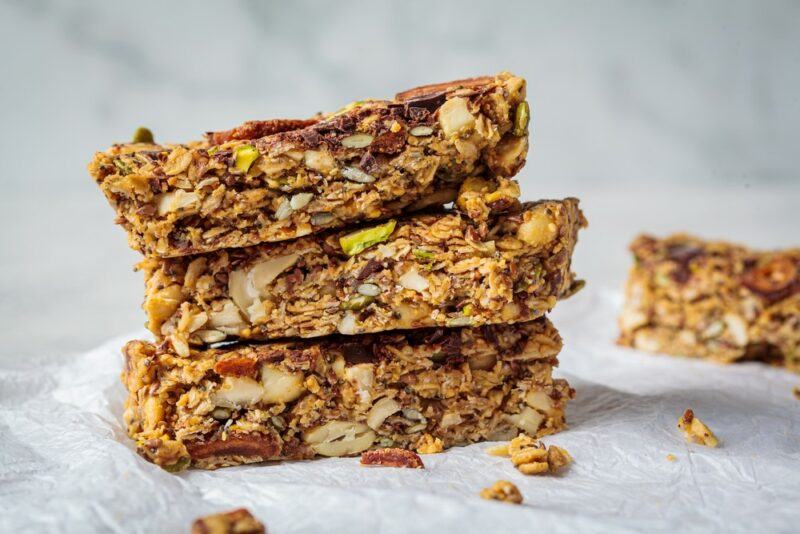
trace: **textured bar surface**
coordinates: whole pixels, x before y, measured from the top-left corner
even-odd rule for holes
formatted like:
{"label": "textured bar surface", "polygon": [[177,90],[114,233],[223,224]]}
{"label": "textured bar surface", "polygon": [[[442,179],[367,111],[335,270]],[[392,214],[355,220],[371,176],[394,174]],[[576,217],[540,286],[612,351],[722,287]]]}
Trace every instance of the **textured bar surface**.
{"label": "textured bar surface", "polygon": [[[172,257],[290,239],[367,220],[379,219],[453,201],[463,181],[471,176],[512,177],[524,164],[528,146],[529,107],[525,100],[525,81],[506,72],[495,76],[439,84],[401,93],[392,101],[369,100],[353,103],[339,112],[317,119],[252,121],[230,131],[210,133],[205,141],[178,145],[143,143],[119,144],[96,154],[89,166],[90,173],[116,211],[119,223],[127,230],[131,246],[149,256]],[[498,189],[473,215],[503,210],[517,202],[518,185],[507,180],[493,187]]]}
{"label": "textured bar surface", "polygon": [[635,261],[628,280],[624,308],[619,320],[621,344],[649,351],[711,359],[726,363],[741,360],[763,360],[800,373],[800,249],[766,252],[760,252],[724,242],[710,242],[679,233],[661,240],[646,235],[638,238],[631,245]]}
{"label": "textured bar surface", "polygon": [[129,393],[124,418],[141,456],[172,471],[191,466],[210,468],[270,460],[355,455],[369,449],[391,447],[418,450],[434,450],[489,439],[509,439],[522,430],[532,436],[550,434],[564,427],[564,405],[574,394],[565,381],[550,377],[562,344],[559,335],[546,318],[527,323],[469,329],[430,329],[397,333],[261,344],[244,344],[193,352],[187,357],[180,357],[167,342],[158,346],[140,341],[129,342],[123,349],[126,364],[123,379]]}
{"label": "textured bar surface", "polygon": [[288,337],[315,337],[337,333],[354,334],[426,327],[474,326],[532,320],[550,310],[559,298],[567,296],[580,287],[569,268],[579,229],[586,224],[576,199],[528,203],[519,211],[479,224],[455,211],[425,214],[356,231],[310,236],[293,241],[217,252],[195,257],[166,259],[147,258],[138,266],[145,272],[147,325],[156,336],[169,338],[180,353],[188,355],[188,346],[239,338],[264,340]]}

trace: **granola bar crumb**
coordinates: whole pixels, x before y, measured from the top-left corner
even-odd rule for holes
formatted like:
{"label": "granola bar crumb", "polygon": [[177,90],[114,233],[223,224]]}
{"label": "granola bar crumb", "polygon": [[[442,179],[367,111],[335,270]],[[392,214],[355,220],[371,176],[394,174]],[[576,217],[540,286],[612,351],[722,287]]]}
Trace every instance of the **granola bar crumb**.
{"label": "granola bar crumb", "polygon": [[420,454],[434,454],[442,452],[444,448],[442,440],[439,438],[435,438],[429,434],[425,434],[422,439],[421,444],[417,448],[417,452]]}
{"label": "granola bar crumb", "polygon": [[493,446],[486,449],[485,452],[490,455],[493,456],[507,457],[510,455],[509,450],[509,446],[508,442],[503,444]]}
{"label": "granola bar crumb", "polygon": [[424,465],[418,454],[404,449],[396,448],[383,448],[385,449],[370,450],[362,453],[360,463],[365,466],[380,466],[405,468],[424,469]]}
{"label": "granola bar crumb", "polygon": [[701,421],[695,416],[693,410],[689,408],[685,411],[683,415],[678,421],[678,427],[684,434],[687,441],[709,447],[718,447],[718,440],[711,430]]}
{"label": "granola bar crumb", "polygon": [[516,504],[521,504],[523,500],[522,496],[517,487],[511,482],[503,480],[499,480],[492,485],[491,487],[482,489],[480,495],[481,498],[489,500],[496,500]]}
{"label": "granola bar crumb", "polygon": [[795,386],[792,391],[794,396],[797,400],[800,400],[800,387]]}
{"label": "granola bar crumb", "polygon": [[677,457],[672,454],[668,454],[666,457],[667,460],[671,462],[673,462],[677,460]]}
{"label": "granola bar crumb", "polygon": [[207,516],[199,518],[193,523],[191,530],[191,534],[266,534],[265,526],[253,516],[247,509],[242,508],[226,512]]}
{"label": "granola bar crumb", "polygon": [[534,438],[521,433],[517,438],[512,439],[507,448],[512,464],[522,473],[528,475],[551,473],[555,473],[563,469],[572,462],[572,456],[564,449],[554,445],[547,447]]}

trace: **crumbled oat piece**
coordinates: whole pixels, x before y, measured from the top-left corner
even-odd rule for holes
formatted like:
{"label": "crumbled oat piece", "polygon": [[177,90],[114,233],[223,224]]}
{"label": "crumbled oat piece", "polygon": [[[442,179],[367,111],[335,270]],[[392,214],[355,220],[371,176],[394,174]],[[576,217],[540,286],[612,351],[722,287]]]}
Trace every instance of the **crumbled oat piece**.
{"label": "crumbled oat piece", "polygon": [[370,450],[362,453],[360,464],[366,466],[378,466],[407,468],[423,469],[424,465],[420,457],[414,452],[398,448],[383,448],[385,449]]}
{"label": "crumbled oat piece", "polygon": [[521,504],[523,500],[522,496],[518,489],[512,482],[501,480],[494,483],[491,487],[483,489],[480,493],[481,497],[488,500],[496,500],[516,504]]}
{"label": "crumbled oat piece", "polygon": [[207,516],[199,518],[192,524],[191,534],[265,534],[266,531],[264,525],[254,517],[247,509],[242,508],[231,511]]}
{"label": "crumbled oat piece", "polygon": [[530,475],[534,474],[555,473],[572,463],[572,458],[565,449],[555,446],[545,447],[542,443],[524,434],[520,435],[509,443],[508,448],[512,463],[521,473]]}
{"label": "crumbled oat piece", "polygon": [[687,409],[678,421],[678,428],[683,431],[687,441],[710,447],[716,447],[718,444],[718,440],[711,430],[701,421],[695,417],[692,409]]}
{"label": "crumbled oat piece", "polygon": [[442,440],[439,438],[435,438],[429,434],[425,434],[422,439],[421,444],[417,448],[417,452],[420,454],[433,454],[437,453],[442,452],[444,448]]}
{"label": "crumbled oat piece", "polygon": [[495,456],[507,457],[510,455],[509,450],[509,443],[504,443],[504,444],[493,446],[486,449],[486,453],[490,455]]}
{"label": "crumbled oat piece", "polygon": [[666,457],[666,458],[668,461],[673,462],[677,460],[676,456],[675,456],[672,454],[668,454]]}

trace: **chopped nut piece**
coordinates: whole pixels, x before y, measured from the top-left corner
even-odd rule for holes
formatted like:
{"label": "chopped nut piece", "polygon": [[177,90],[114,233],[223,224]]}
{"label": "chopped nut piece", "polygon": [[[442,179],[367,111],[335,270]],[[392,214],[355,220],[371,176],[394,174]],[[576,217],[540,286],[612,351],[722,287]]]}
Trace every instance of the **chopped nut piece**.
{"label": "chopped nut piece", "polygon": [[132,143],[154,143],[154,138],[152,132],[148,128],[144,127],[138,127],[134,133],[132,139]]}
{"label": "chopped nut piece", "polygon": [[394,448],[385,448],[374,450],[366,451],[361,454],[361,465],[370,466],[379,466],[424,469],[424,465],[418,454],[404,449]]}
{"label": "chopped nut piece", "polygon": [[666,458],[668,461],[673,462],[677,460],[676,456],[675,456],[672,454],[668,454],[666,457]]}
{"label": "chopped nut piece", "polygon": [[297,210],[301,209],[307,205],[314,197],[313,193],[299,193],[292,196],[290,200],[290,206],[293,210]]}
{"label": "chopped nut piece", "polygon": [[365,184],[372,183],[376,181],[375,177],[357,168],[353,167],[346,167],[342,169],[342,176],[351,181]]}
{"label": "chopped nut piece", "polygon": [[366,134],[355,134],[341,139],[342,146],[349,148],[363,148],[369,146],[373,140],[373,136]]}
{"label": "chopped nut piece", "polygon": [[191,534],[265,534],[265,526],[255,518],[248,510],[242,508],[228,512],[206,516],[198,519],[192,524]]}
{"label": "chopped nut piece", "polygon": [[311,216],[311,224],[315,226],[320,226],[328,224],[334,220],[333,214],[326,212],[321,212],[315,213]]}
{"label": "chopped nut piece", "polygon": [[442,440],[439,438],[435,438],[429,434],[425,434],[422,440],[422,444],[417,447],[417,452],[421,454],[435,454],[443,451],[444,448]]}
{"label": "chopped nut piece", "polygon": [[572,461],[571,455],[563,448],[552,445],[547,450],[547,459],[550,472],[556,472],[569,465]]}
{"label": "chopped nut piece", "polygon": [[489,500],[496,500],[516,504],[521,504],[523,500],[522,496],[518,489],[513,483],[503,480],[498,481],[489,488],[483,489],[480,493],[480,497]]}
{"label": "chopped nut piece", "polygon": [[303,434],[303,440],[310,445],[315,452],[323,456],[334,457],[357,454],[369,448],[374,442],[376,434],[365,424],[342,421],[332,421]]}
{"label": "chopped nut piece", "polygon": [[517,106],[515,113],[515,120],[513,132],[514,135],[519,137],[525,135],[530,119],[530,110],[529,105],[525,100]]}
{"label": "chopped nut piece", "polygon": [[365,308],[375,301],[375,296],[367,295],[363,294],[359,294],[350,298],[346,301],[341,303],[341,309],[345,310],[358,311]]}
{"label": "chopped nut piece", "polygon": [[353,256],[376,244],[387,240],[394,230],[397,224],[397,220],[391,220],[386,223],[375,227],[363,229],[340,237],[340,244],[344,252],[349,256]]}
{"label": "chopped nut piece", "polygon": [[417,137],[421,137],[430,136],[433,132],[433,128],[429,126],[417,126],[409,130],[410,135]]}
{"label": "chopped nut piece", "polygon": [[242,173],[246,173],[250,168],[253,163],[260,155],[257,149],[252,145],[247,144],[236,147],[234,151],[235,155],[235,166],[236,170]]}
{"label": "chopped nut piece", "polygon": [[687,409],[678,421],[678,428],[683,431],[687,441],[713,448],[718,445],[718,440],[712,432],[704,423],[694,416],[693,410]]}

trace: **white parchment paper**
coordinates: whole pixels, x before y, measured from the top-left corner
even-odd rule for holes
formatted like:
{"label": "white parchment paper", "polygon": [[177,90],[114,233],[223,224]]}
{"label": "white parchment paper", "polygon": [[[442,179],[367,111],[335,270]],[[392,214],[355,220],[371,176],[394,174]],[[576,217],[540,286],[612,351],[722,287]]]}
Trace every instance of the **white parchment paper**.
{"label": "white parchment paper", "polygon": [[[0,371],[0,532],[186,532],[195,517],[244,505],[266,524],[270,533],[297,532],[460,532],[726,531],[795,532],[800,528],[800,402],[792,396],[792,387],[800,384],[799,376],[757,364],[727,366],[645,354],[614,346],[617,294],[586,291],[561,304],[552,318],[566,340],[558,375],[568,377],[579,396],[568,408],[569,430],[544,440],[565,447],[576,460],[567,473],[557,477],[525,477],[515,470],[507,459],[488,456],[480,444],[423,457],[426,470],[362,468],[356,459],[332,459],[169,474],[138,457],[122,426],[121,344],[145,332],[132,332],[80,356],[52,355],[25,361],[6,360]],[[676,428],[677,417],[690,406],[719,436],[722,446],[714,450],[686,443]],[[513,481],[523,493],[526,502],[519,506],[481,500],[477,492],[501,478]]]}

